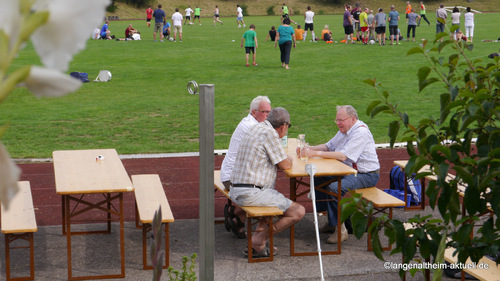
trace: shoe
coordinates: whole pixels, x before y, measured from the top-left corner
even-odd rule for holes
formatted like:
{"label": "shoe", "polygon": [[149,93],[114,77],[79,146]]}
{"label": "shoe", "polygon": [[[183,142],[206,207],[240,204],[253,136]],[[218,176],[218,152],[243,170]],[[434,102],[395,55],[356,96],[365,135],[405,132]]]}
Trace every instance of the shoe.
{"label": "shoe", "polygon": [[160,42],[164,42],[164,40],[160,40]]}
{"label": "shoe", "polygon": [[238,28],[241,28],[241,25],[238,25]]}
{"label": "shoe", "polygon": [[258,64],[256,63],[251,64],[254,66],[258,66]]}
{"label": "shoe", "polygon": [[157,40],[154,40],[154,42],[157,42]]}
{"label": "shoe", "polygon": [[[341,242],[342,242],[348,239],[348,232],[344,224],[342,224],[341,231]],[[327,243],[332,244],[338,244],[338,235],[336,234],[331,234],[327,240]]]}
{"label": "shoe", "polygon": [[325,225],[323,227],[319,228],[319,232],[324,233],[335,233],[336,229],[336,226],[331,226],[327,223],[325,223]]}
{"label": "shoe", "polygon": [[120,41],[120,39],[118,38],[116,38],[116,41]]}
{"label": "shoe", "polygon": [[245,23],[243,26],[244,27],[246,27]]}
{"label": "shoe", "polygon": [[233,233],[238,237],[238,238],[243,239],[247,237],[244,230],[240,231],[240,229],[244,229],[245,225],[240,219],[238,216],[235,216],[229,220],[229,224]]}
{"label": "shoe", "polygon": [[182,40],[179,41],[182,42]]}
{"label": "shoe", "polygon": [[[255,251],[256,250],[252,248],[252,258],[263,258],[270,257],[270,251],[268,247],[266,246],[264,249],[259,252]],[[243,254],[244,254],[245,257],[248,257],[248,250],[244,250]]]}
{"label": "shoe", "polygon": [[[231,220],[230,215],[231,211],[233,211],[234,213],[234,206],[229,206],[231,205],[226,204],[224,208],[224,223],[225,227],[228,232],[231,231],[230,218]],[[230,209],[232,209],[233,207],[233,210]]]}
{"label": "shoe", "polygon": [[221,22],[220,22],[222,26],[223,24],[222,20]]}
{"label": "shoe", "polygon": [[246,67],[249,67],[249,64],[246,64]]}

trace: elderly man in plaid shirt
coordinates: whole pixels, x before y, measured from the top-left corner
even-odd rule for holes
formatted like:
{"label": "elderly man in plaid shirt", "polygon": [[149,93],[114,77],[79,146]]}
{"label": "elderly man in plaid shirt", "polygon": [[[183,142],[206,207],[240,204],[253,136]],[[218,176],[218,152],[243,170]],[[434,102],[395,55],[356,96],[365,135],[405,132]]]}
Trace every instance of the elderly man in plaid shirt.
{"label": "elderly man in plaid shirt", "polygon": [[[290,116],[284,108],[278,107],[271,110],[266,121],[260,123],[251,128],[241,142],[238,151],[231,178],[230,198],[237,204],[243,206],[262,206],[277,207],[284,212],[283,216],[273,224],[273,233],[279,233],[301,220],[305,213],[305,207],[292,201],[279,192],[275,190],[275,184],[278,167],[285,170],[292,168],[292,158],[282,149],[280,139],[286,135],[290,126]],[[265,246],[268,238],[267,224],[261,220],[256,228],[260,230],[252,236],[253,247],[252,252],[253,257],[264,257],[269,256],[269,249]]]}

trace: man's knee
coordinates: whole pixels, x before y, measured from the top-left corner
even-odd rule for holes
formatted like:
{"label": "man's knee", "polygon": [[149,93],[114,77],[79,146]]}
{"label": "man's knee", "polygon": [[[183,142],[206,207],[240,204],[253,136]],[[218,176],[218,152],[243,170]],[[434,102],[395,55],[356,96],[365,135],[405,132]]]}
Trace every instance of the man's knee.
{"label": "man's knee", "polygon": [[289,214],[296,222],[301,220],[304,216],[306,212],[304,206],[301,205],[295,202],[294,201],[290,207],[290,211],[291,211]]}

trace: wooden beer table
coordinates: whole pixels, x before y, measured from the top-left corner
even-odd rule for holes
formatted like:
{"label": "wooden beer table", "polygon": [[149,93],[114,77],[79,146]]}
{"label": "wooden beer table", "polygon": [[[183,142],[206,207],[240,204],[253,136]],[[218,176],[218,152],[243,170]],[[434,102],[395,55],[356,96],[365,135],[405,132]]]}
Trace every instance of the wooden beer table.
{"label": "wooden beer table", "polygon": [[[308,162],[301,161],[299,156],[296,153],[296,149],[298,144],[298,140],[294,138],[288,138],[288,149],[287,154],[293,158],[293,163],[292,168],[284,171],[286,176],[290,178],[290,196],[292,201],[297,201],[298,198],[308,194],[311,188],[301,191],[298,190],[301,185],[308,187],[310,187],[309,183],[303,181],[303,177],[309,177],[309,174],[305,170],[305,164],[316,164],[316,177],[327,176],[333,176],[334,180],[319,185],[315,185],[315,190],[317,190],[336,197],[339,203],[342,197],[341,192],[341,181],[342,176],[358,173],[356,170],[335,159],[316,158],[309,158]],[[338,242],[336,251],[322,251],[322,255],[337,254],[341,254],[341,224],[340,222],[341,210],[340,202],[337,207],[338,212],[337,217],[338,223],[337,228]],[[294,224],[290,228],[290,256],[306,256],[317,255],[317,252],[295,252],[294,245]],[[338,182],[338,187],[337,194],[321,188],[335,181],[336,179]]]}
{"label": "wooden beer table", "polygon": [[[56,189],[56,193],[62,196],[62,222],[63,232],[67,237],[68,273],[68,280],[125,278],[124,228],[123,192],[133,192],[133,185],[115,149],[97,149],[95,150],[80,150],[54,151],[53,155]],[[72,257],[71,240],[74,235],[111,233],[111,221],[119,221],[120,227],[120,248],[121,270],[120,274],[89,276],[72,276]],[[93,220],[81,218],[82,214],[97,210],[106,213],[107,230],[87,231],[71,231],[72,222]],[[97,197],[90,194],[102,194],[102,198],[95,202]]]}

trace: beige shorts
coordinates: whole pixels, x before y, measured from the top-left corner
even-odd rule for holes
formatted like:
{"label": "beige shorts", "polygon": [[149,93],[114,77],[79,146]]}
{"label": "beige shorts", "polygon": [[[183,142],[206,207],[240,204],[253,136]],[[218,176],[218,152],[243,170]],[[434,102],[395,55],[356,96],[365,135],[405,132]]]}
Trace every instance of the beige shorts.
{"label": "beige shorts", "polygon": [[173,26],[173,32],[174,34],[178,32],[180,34],[182,34],[182,25],[175,25],[177,26]]}

